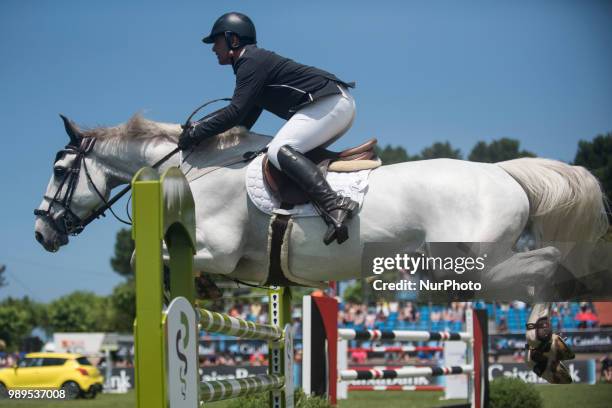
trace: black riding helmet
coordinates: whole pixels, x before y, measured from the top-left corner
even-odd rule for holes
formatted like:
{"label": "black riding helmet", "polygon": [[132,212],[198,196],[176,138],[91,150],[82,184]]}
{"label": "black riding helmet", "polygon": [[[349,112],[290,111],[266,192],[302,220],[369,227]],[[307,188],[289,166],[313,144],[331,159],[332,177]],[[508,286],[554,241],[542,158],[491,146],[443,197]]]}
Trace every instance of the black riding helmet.
{"label": "black riding helmet", "polygon": [[[229,49],[234,49],[247,44],[256,44],[256,32],[255,27],[251,19],[244,14],[236,12],[230,12],[223,15],[217,19],[213,26],[210,34],[202,39],[203,42],[209,44],[214,43],[215,36],[224,35]],[[231,35],[234,34],[239,38],[239,45],[232,47],[231,40]]]}

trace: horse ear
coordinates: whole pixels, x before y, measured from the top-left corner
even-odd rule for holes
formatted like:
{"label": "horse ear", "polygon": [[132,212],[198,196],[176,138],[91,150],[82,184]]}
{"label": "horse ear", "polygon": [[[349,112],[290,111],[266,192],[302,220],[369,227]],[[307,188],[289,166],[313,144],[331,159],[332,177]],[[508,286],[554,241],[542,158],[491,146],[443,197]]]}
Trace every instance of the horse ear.
{"label": "horse ear", "polygon": [[70,139],[70,145],[79,147],[80,143],[83,136],[77,125],[72,121],[65,116],[61,114],[60,116],[63,121],[65,128],[66,132]]}

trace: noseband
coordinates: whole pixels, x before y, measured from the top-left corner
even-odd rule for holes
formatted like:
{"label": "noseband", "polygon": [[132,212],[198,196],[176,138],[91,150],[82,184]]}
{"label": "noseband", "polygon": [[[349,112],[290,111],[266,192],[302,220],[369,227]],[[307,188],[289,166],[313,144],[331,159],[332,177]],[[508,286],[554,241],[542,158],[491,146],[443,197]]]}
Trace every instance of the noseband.
{"label": "noseband", "polygon": [[[50,221],[57,230],[67,235],[79,235],[87,225],[101,216],[105,216],[105,212],[109,210],[117,220],[128,225],[132,223],[122,219],[115,214],[111,206],[131,190],[131,184],[129,184],[107,201],[95,184],[86,165],[85,158],[93,149],[97,139],[90,137],[81,137],[79,146],[69,144],[57,153],[55,163],[67,154],[75,154],[76,158],[72,165],[62,179],[53,197],[45,195],[44,199],[49,201],[47,210],[35,209],[33,215],[42,217]],[[81,167],[83,168],[88,181],[104,204],[82,220],[70,208],[73,196],[78,183]],[[182,128],[186,129],[190,127],[193,116],[203,108],[215,102],[222,101],[230,101],[230,98],[220,98],[204,103],[191,113]],[[150,167],[156,169],[181,150],[177,147]],[[60,207],[60,210],[51,215],[51,210],[54,204]],[[67,186],[64,196],[60,198],[61,191],[65,184]]]}

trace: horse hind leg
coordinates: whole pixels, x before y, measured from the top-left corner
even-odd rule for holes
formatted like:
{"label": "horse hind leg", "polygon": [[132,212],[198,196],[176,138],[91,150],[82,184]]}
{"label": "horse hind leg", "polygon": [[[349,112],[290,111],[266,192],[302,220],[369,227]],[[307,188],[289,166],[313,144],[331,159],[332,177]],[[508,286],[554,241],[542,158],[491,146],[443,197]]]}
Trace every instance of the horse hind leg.
{"label": "horse hind leg", "polygon": [[527,365],[539,376],[543,378],[550,383],[557,384],[568,384],[572,382],[572,379],[568,369],[562,361],[573,359],[575,355],[560,336],[552,332],[550,315],[551,309],[551,303],[539,303],[534,305],[527,324],[527,330],[526,334],[527,342],[526,357]]}

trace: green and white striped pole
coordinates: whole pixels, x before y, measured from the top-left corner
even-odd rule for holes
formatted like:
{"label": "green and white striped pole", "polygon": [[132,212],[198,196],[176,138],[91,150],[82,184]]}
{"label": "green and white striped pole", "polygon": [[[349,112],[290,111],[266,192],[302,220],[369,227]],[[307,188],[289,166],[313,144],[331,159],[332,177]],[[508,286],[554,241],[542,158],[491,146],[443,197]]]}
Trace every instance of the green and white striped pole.
{"label": "green and white striped pole", "polygon": [[281,339],[282,335],[282,328],[277,326],[260,324],[229,316],[225,314],[214,312],[204,309],[200,309],[200,319],[201,329],[206,331],[239,337],[247,339],[271,341],[277,341]]}
{"label": "green and white striped pole", "polygon": [[234,398],[251,394],[275,390],[283,387],[284,383],[284,377],[264,374],[239,379],[217,380],[207,381],[200,383],[200,398],[202,402],[210,402]]}

